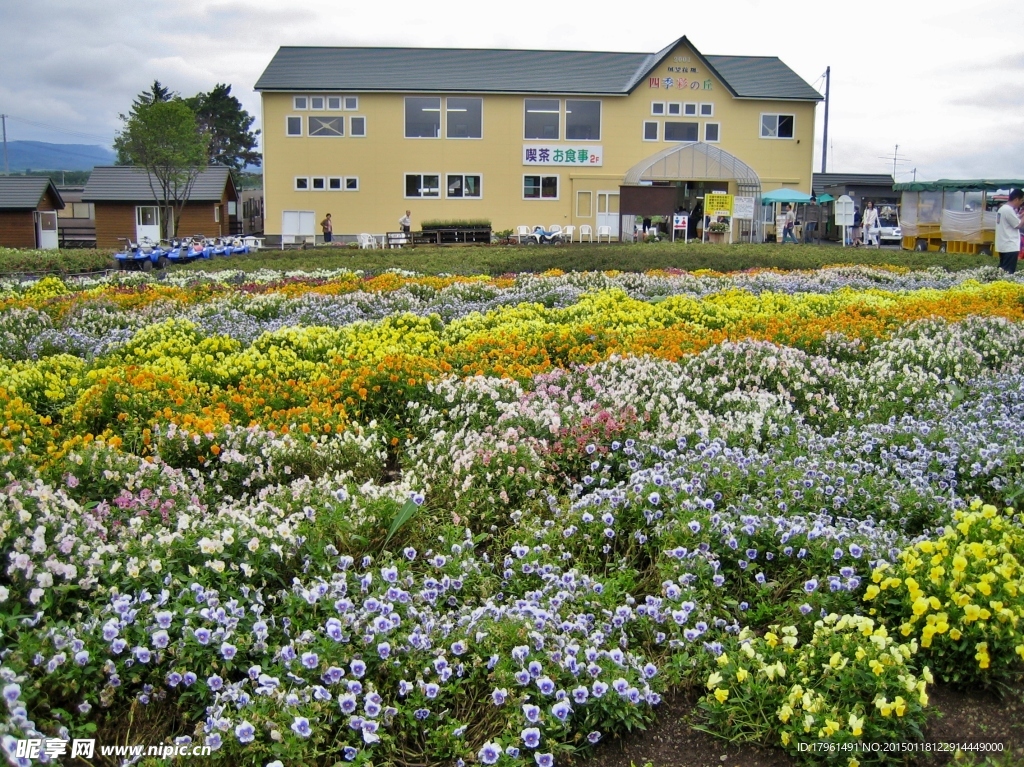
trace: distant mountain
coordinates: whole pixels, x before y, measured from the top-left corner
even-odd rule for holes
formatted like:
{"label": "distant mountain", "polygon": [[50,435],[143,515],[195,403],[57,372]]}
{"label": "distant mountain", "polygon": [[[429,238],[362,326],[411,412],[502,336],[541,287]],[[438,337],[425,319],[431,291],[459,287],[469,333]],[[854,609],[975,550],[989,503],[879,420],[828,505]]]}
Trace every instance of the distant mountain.
{"label": "distant mountain", "polygon": [[[115,161],[115,155],[112,150],[101,146],[77,144],[58,144],[34,141],[7,141],[7,154],[10,171],[43,170],[88,171],[98,165],[112,165]],[[2,170],[2,155],[0,155],[0,170]]]}

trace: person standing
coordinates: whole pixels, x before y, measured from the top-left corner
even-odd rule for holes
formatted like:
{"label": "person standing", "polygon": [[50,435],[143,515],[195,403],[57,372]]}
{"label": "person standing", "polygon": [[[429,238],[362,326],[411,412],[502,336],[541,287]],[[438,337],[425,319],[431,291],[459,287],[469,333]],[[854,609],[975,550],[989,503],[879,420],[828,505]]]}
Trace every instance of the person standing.
{"label": "person standing", "polygon": [[876,248],[880,247],[880,226],[878,212],[875,208],[873,201],[868,200],[863,213],[861,223],[863,235],[863,241],[865,246],[872,245],[872,239]]}
{"label": "person standing", "polygon": [[327,212],[325,219],[320,224],[323,234],[324,243],[331,243],[333,234],[333,224],[331,214]]}
{"label": "person standing", "polygon": [[399,219],[401,230],[404,234],[409,235],[411,231],[411,211],[407,210],[404,216]]}
{"label": "person standing", "polygon": [[785,220],[782,243],[789,241],[797,245],[794,231],[795,227],[796,217],[791,205],[786,204],[784,208],[784,222]]}
{"label": "person standing", "polygon": [[1020,232],[1024,225],[1019,215],[1021,209],[1024,205],[1024,192],[1020,189],[1013,189],[1010,193],[1007,202],[998,210],[995,234],[995,249],[998,253],[1000,262],[1000,268],[1010,274],[1015,273],[1020,252]]}

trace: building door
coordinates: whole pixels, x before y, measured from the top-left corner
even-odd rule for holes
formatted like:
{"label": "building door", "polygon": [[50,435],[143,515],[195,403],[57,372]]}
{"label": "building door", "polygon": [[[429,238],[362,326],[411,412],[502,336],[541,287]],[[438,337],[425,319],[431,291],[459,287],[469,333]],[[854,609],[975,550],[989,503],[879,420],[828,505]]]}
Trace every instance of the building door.
{"label": "building door", "polygon": [[136,206],[136,241],[141,243],[143,240],[147,240],[154,244],[158,243],[162,237],[160,222],[160,212],[158,206]]}
{"label": "building door", "polygon": [[57,218],[56,212],[48,211],[35,211],[34,215],[35,231],[37,248],[42,249],[57,249],[59,245]]}
{"label": "building door", "polygon": [[619,192],[603,192],[599,191],[597,194],[597,227],[608,226],[613,237],[617,238],[619,234]]}
{"label": "building door", "polygon": [[284,210],[282,214],[282,243],[292,243],[303,242],[309,239],[315,241],[316,228],[315,211],[292,211]]}

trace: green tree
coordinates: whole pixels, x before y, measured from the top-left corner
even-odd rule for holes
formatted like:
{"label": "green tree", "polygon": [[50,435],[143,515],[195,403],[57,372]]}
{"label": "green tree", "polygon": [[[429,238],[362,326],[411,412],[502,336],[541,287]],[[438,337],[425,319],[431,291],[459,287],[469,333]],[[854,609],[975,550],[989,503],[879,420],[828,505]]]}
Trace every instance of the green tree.
{"label": "green tree", "polygon": [[165,236],[169,239],[175,236],[181,213],[197,177],[208,164],[208,135],[200,132],[194,112],[183,100],[176,98],[168,101],[156,101],[134,105],[130,116],[121,115],[125,126],[115,139],[115,149],[128,163],[148,172],[149,184],[155,200],[160,204]]}
{"label": "green tree", "polygon": [[142,107],[155,103],[170,101],[177,97],[176,93],[172,92],[161,84],[158,80],[154,80],[149,91],[145,91],[139,94],[133,103],[133,113]]}
{"label": "green tree", "polygon": [[255,119],[242,108],[241,102],[231,94],[231,85],[218,84],[207,93],[200,93],[186,101],[196,114],[200,132],[209,138],[209,163],[222,164],[232,169],[236,175],[248,165],[261,165],[261,156],[257,149],[259,131],[250,129]]}

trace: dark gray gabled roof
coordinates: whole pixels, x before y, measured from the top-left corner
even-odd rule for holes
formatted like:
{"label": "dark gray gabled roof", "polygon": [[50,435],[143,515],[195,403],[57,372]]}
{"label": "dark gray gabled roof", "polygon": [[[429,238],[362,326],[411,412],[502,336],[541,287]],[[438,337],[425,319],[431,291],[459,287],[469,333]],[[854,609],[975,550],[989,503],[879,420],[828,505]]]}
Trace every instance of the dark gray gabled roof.
{"label": "dark gray gabled roof", "polygon": [[893,176],[886,174],[827,173],[813,173],[812,178],[812,190],[817,194],[824,192],[827,187],[846,186],[871,186],[892,188],[894,184]]}
{"label": "dark gray gabled roof", "polygon": [[822,95],[792,70],[777,57],[717,56],[709,55],[704,57],[720,78],[730,86],[739,98],[748,98],[823,101]]}
{"label": "dark gray gabled roof", "polygon": [[737,98],[820,100],[822,96],[777,58],[713,56],[703,57],[684,36],[655,54],[579,51],[326,47],[281,47],[255,85],[256,91],[444,92],[627,95],[680,44],[685,42]]}
{"label": "dark gray gabled roof", "polygon": [[[89,202],[115,201],[128,202],[154,200],[153,188],[159,193],[159,185],[154,181],[152,189],[149,182],[149,175],[144,169],[131,166],[97,166],[92,171],[82,194],[82,200]],[[189,201],[221,201],[226,185],[232,183],[228,167],[217,165],[203,170],[196,179],[189,197]]]}
{"label": "dark gray gabled roof", "polygon": [[0,176],[0,209],[11,210],[28,209],[35,210],[49,189],[59,209],[64,209],[64,202],[57,188],[48,177],[40,176]]}

